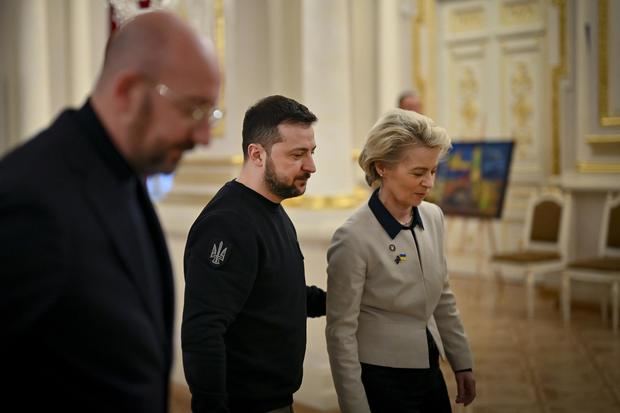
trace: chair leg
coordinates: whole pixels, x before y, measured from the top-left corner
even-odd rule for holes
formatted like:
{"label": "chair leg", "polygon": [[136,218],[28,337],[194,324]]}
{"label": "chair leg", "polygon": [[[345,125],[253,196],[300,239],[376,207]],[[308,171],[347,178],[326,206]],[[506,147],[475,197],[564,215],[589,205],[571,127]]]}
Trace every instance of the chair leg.
{"label": "chair leg", "polygon": [[534,274],[531,270],[526,273],[526,295],[527,315],[528,319],[532,319],[534,315]]}
{"label": "chair leg", "polygon": [[611,293],[612,309],[612,329],[614,333],[618,333],[619,311],[619,282],[615,281],[612,285]]}
{"label": "chair leg", "polygon": [[489,298],[491,301],[491,307],[494,311],[497,306],[497,302],[502,299],[498,297],[501,297],[504,293],[504,285],[502,277],[502,272],[498,267],[492,266],[491,269],[491,279],[493,284],[491,290],[490,288],[490,293]]}
{"label": "chair leg", "polygon": [[565,272],[562,276],[561,296],[562,306],[562,310],[563,320],[565,325],[569,325],[571,316],[571,307],[570,309],[571,301],[571,281],[570,277]]}

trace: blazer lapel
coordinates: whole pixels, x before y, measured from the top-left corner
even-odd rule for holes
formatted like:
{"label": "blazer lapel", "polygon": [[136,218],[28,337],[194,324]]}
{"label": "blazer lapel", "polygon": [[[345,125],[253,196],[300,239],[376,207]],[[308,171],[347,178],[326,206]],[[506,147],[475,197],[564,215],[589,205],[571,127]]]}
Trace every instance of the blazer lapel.
{"label": "blazer lapel", "polygon": [[414,230],[420,254],[420,263],[422,272],[430,274],[432,273],[431,264],[429,261],[429,257],[431,257],[431,253],[432,245],[429,238],[428,234],[428,230],[420,228],[419,226],[415,226]]}
{"label": "blazer lapel", "polygon": [[[414,229],[418,243],[420,251],[421,264],[426,282],[427,293],[427,297],[438,297],[442,282],[437,271],[437,251],[433,251],[434,247],[431,231],[431,226],[428,218],[422,222],[424,222],[424,229],[417,227]],[[426,310],[427,314],[432,314],[436,301],[427,299],[426,304]]]}

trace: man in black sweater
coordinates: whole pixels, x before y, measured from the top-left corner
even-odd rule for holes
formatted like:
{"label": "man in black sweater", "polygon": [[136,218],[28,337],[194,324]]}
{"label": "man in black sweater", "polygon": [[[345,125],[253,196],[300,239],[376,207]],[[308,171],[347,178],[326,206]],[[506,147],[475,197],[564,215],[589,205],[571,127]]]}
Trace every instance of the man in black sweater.
{"label": "man in black sweater", "polygon": [[183,358],[185,373],[192,395],[192,409],[194,413],[221,412],[241,413],[292,412],[292,394],[300,388],[306,341],[306,318],[325,315],[325,293],[319,287],[306,287],[303,258],[293,224],[280,204],[282,200],[304,194],[309,177],[316,170],[312,156],[316,145],[312,125],[317,119],[305,106],[291,99],[278,95],[265,98],[246,111],[243,127],[243,142],[244,164],[239,178],[225,184],[201,213],[190,230],[186,247],[184,261],[186,283],[182,331]]}

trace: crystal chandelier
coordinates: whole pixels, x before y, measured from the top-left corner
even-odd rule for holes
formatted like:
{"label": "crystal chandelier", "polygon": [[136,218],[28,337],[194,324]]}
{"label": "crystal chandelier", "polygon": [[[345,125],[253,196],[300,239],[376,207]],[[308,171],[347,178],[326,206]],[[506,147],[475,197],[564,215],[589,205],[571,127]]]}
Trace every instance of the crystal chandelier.
{"label": "crystal chandelier", "polygon": [[119,27],[129,20],[142,13],[154,10],[163,9],[172,9],[176,6],[177,0],[152,0],[148,1],[132,0],[108,0],[109,3],[113,11],[112,17],[114,21]]}

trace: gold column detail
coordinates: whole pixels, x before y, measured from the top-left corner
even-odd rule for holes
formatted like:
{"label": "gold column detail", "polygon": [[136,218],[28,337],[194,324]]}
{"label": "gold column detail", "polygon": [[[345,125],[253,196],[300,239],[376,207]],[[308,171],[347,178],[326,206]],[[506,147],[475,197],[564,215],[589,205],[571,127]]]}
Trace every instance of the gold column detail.
{"label": "gold column detail", "polygon": [[511,107],[512,115],[515,120],[513,134],[517,142],[517,152],[520,157],[524,156],[532,140],[531,135],[532,137],[531,119],[533,112],[532,102],[530,100],[533,82],[527,67],[523,62],[519,62],[517,68],[511,79],[511,90],[514,98],[514,102]]}
{"label": "gold column detail", "polygon": [[578,172],[583,173],[595,173],[616,174],[620,173],[620,164],[615,163],[603,163],[581,162],[577,162],[577,168]]}
{"label": "gold column detail", "polygon": [[586,142],[591,145],[601,145],[620,144],[620,135],[586,135]]}
{"label": "gold column detail", "polygon": [[609,97],[608,93],[609,81],[609,67],[608,48],[609,44],[608,37],[608,24],[609,0],[599,0],[598,7],[598,55],[599,83],[598,87],[599,109],[600,124],[605,127],[614,126],[620,126],[620,115],[609,113]]}
{"label": "gold column detail", "polygon": [[539,8],[539,4],[537,0],[532,1],[508,2],[502,3],[500,11],[500,20],[503,27],[520,26],[538,23],[541,19]]}
{"label": "gold column detail", "polygon": [[[417,0],[416,4],[418,8],[416,15],[412,19],[413,29],[412,50],[412,66],[413,70],[412,79],[412,84],[421,97],[425,113],[432,117],[436,113],[435,78],[436,67],[435,54],[428,56],[422,56],[422,28],[426,28],[426,40],[427,50],[435,51],[436,47],[435,31],[435,0]],[[428,68],[427,79],[422,75],[422,59],[427,59]]]}
{"label": "gold column detail", "polygon": [[281,203],[288,208],[300,208],[313,210],[336,209],[348,209],[357,207],[369,197],[370,191],[369,187],[358,186],[354,188],[352,193],[346,195],[324,196],[317,196],[303,195],[299,197],[286,199]]}
{"label": "gold column detail", "polygon": [[557,6],[559,18],[559,42],[558,46],[559,52],[559,63],[552,68],[552,140],[551,144],[552,152],[551,174],[556,175],[560,173],[560,105],[559,99],[560,87],[560,82],[566,75],[567,70],[566,57],[566,0],[553,0],[553,4]]}
{"label": "gold column detail", "polygon": [[462,136],[468,135],[468,131],[472,131],[476,129],[476,123],[479,113],[479,106],[477,100],[479,89],[478,82],[471,67],[465,67],[463,71],[461,79],[459,81],[460,96],[462,97],[462,102],[460,112],[465,130],[461,131]]}
{"label": "gold column detail", "polygon": [[[222,73],[226,73],[225,69],[226,49],[226,25],[224,5],[224,0],[215,0],[214,3],[214,34],[213,34],[216,50],[220,64]],[[217,123],[213,129],[212,134],[215,137],[223,137],[225,133],[226,115],[225,104],[225,86],[226,78],[224,76],[221,81],[220,92],[219,107],[224,111],[224,118]]]}
{"label": "gold column detail", "polygon": [[486,19],[485,10],[481,7],[476,7],[474,8],[465,8],[453,10],[449,17],[450,25],[450,29],[452,33],[461,33],[479,31],[486,25]]}
{"label": "gold column detail", "polygon": [[421,74],[421,29],[425,24],[426,0],[418,0],[417,3],[418,9],[413,21],[414,32],[412,42],[413,49],[412,51],[413,65],[414,70],[412,82],[421,97],[424,107],[427,107],[426,91],[426,87],[424,79]]}

